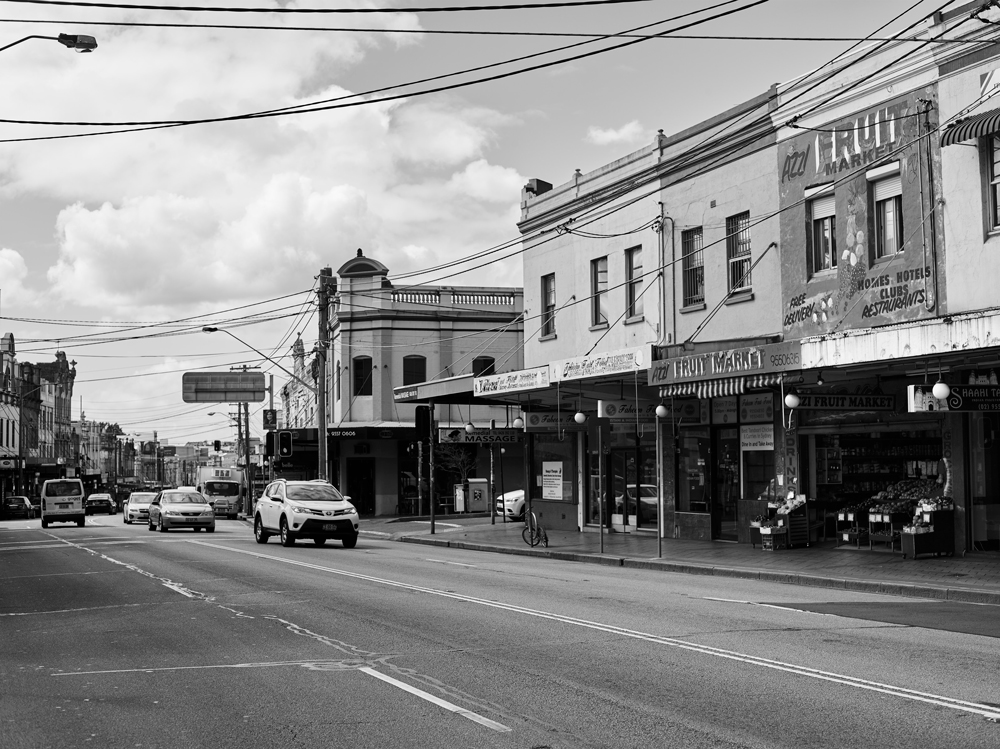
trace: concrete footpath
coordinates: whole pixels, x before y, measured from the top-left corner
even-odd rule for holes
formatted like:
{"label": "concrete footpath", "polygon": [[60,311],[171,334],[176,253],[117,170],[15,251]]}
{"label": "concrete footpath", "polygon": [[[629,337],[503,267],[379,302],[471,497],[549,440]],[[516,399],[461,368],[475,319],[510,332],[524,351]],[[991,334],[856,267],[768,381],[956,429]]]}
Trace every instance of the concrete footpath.
{"label": "concrete footpath", "polygon": [[363,518],[361,522],[362,542],[366,536],[408,542],[495,553],[524,555],[611,566],[689,574],[731,577],[864,592],[1000,605],[1000,552],[971,552],[951,557],[924,556],[905,560],[899,551],[837,546],[833,540],[805,547],[766,551],[748,544],[662,539],[662,551],[655,536],[642,533],[606,533],[548,530],[549,548],[529,547],[522,539],[523,523],[491,522],[490,516],[448,515],[436,517],[433,535],[428,518]]}

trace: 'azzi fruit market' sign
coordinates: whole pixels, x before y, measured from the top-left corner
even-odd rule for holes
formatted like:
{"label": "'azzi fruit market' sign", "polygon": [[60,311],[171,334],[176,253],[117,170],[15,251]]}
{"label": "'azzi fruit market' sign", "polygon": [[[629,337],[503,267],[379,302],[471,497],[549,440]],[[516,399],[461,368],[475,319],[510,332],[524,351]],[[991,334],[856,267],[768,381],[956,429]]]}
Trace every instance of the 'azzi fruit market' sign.
{"label": "'azzi fruit market' sign", "polygon": [[855,394],[827,394],[799,393],[800,403],[796,410],[823,410],[846,411],[894,411],[896,407],[896,399],[894,395]]}
{"label": "'azzi fruit market' sign", "polygon": [[648,381],[649,386],[659,386],[675,383],[713,379],[725,377],[783,372],[801,369],[801,344],[797,341],[709,352],[654,362],[649,372]]}

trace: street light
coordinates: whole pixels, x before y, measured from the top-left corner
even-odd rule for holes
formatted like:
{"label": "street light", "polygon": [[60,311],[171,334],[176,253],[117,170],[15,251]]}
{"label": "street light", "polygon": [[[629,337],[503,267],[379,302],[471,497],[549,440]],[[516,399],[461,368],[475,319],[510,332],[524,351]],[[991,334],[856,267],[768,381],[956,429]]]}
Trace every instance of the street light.
{"label": "street light", "polygon": [[73,35],[60,33],[57,37],[41,35],[31,35],[0,48],[0,52],[8,49],[30,39],[43,39],[56,41],[63,45],[80,53],[89,53],[98,47],[96,40],[93,36],[85,35]]}
{"label": "street light", "polygon": [[[318,413],[318,457],[317,476],[324,481],[327,477],[327,418],[324,393],[326,369],[325,351],[320,350],[320,354],[323,358],[319,387],[314,387],[290,371],[273,359],[226,329],[212,326],[203,326],[202,331],[208,333],[223,332],[253,351],[301,384],[316,396],[319,404]],[[249,434],[249,426],[247,428]]]}

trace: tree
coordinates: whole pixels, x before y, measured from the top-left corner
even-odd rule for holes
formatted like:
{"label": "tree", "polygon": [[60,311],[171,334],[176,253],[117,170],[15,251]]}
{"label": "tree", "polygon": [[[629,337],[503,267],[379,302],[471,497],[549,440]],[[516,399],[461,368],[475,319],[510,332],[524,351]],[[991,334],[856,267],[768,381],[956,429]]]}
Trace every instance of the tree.
{"label": "tree", "polygon": [[474,450],[476,446],[459,443],[441,443],[435,446],[435,462],[445,472],[458,476],[463,484],[467,482],[469,475],[475,471],[477,462]]}

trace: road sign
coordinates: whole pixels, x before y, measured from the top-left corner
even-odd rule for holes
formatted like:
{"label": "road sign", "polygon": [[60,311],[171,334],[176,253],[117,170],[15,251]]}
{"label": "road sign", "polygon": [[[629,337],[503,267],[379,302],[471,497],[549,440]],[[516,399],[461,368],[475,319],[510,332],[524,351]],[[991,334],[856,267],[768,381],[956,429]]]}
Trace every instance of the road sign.
{"label": "road sign", "polygon": [[266,390],[264,373],[259,372],[185,372],[182,377],[182,400],[187,403],[209,402],[214,403],[261,402],[265,400]]}

